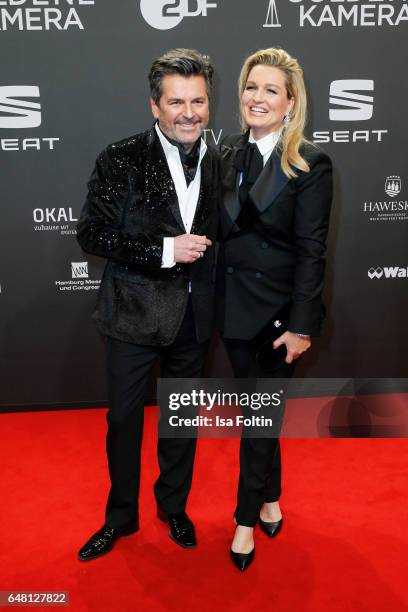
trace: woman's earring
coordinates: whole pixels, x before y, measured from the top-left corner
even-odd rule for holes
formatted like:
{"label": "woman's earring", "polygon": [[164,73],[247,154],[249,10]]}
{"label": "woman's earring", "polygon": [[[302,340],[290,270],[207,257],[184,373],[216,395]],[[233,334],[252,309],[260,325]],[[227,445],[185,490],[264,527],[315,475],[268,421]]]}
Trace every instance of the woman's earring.
{"label": "woman's earring", "polygon": [[290,122],[290,118],[289,113],[284,115],[283,124],[284,122],[284,127],[286,127],[287,128]]}

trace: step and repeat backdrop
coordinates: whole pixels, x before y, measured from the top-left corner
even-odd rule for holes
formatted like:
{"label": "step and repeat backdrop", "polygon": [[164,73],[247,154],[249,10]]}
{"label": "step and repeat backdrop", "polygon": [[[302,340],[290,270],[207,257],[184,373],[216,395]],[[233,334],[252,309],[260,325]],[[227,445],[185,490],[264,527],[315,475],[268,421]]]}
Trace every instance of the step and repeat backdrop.
{"label": "step and repeat backdrop", "polygon": [[[171,47],[193,47],[211,55],[216,67],[216,89],[211,122],[204,136],[215,147],[225,134],[238,131],[237,77],[243,60],[256,49],[280,45],[298,58],[304,69],[309,94],[308,138],[321,145],[334,160],[335,194],[329,242],[325,299],[329,312],[324,334],[299,366],[299,374],[316,377],[402,377],[407,375],[408,313],[408,178],[406,149],[408,84],[406,79],[408,6],[407,0],[159,0],[1,0],[0,5],[0,164],[1,186],[0,264],[1,358],[1,406],[2,410],[40,406],[97,406],[106,401],[103,343],[90,320],[105,261],[85,255],[76,242],[76,224],[85,198],[87,181],[97,155],[107,144],[148,128],[153,122],[149,108],[147,74],[153,59]],[[207,375],[222,377],[229,367],[221,345],[216,339],[209,358]]]}

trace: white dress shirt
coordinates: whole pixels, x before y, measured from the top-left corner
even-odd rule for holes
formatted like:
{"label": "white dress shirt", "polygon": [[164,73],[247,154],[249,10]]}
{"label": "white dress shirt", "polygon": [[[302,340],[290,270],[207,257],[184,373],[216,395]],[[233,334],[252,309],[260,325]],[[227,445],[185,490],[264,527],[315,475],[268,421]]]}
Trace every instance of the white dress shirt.
{"label": "white dress shirt", "polygon": [[[186,233],[190,233],[197,206],[199,196],[201,180],[201,162],[207,150],[205,143],[201,138],[198,164],[195,176],[188,186],[185,177],[178,148],[170,142],[161,131],[156,122],[155,128],[165,154],[166,159],[175,187],[181,216],[185,229]],[[165,237],[163,240],[163,250],[161,267],[166,268],[174,266],[176,262],[174,260],[174,237]]]}
{"label": "white dress shirt", "polygon": [[282,128],[265,136],[256,141],[253,136],[251,129],[248,141],[256,144],[260,152],[263,157],[263,161],[264,167],[267,162],[281,136]]}

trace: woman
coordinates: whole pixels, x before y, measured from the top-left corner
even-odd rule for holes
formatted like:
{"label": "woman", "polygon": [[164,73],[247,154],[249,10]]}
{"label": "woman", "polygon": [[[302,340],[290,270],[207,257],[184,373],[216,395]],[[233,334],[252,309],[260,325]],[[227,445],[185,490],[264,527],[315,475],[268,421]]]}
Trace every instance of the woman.
{"label": "woman", "polygon": [[[217,316],[220,330],[236,377],[266,377],[289,378],[293,373],[295,360],[311,346],[311,336],[318,335],[322,317],[321,295],[323,283],[325,247],[332,195],[332,170],[330,158],[303,136],[306,114],[306,95],[302,70],[297,61],[282,49],[270,48],[255,53],[245,60],[239,79],[239,90],[242,133],[227,137],[221,146],[223,195],[221,218],[222,239],[217,280],[219,300]],[[231,548],[231,559],[240,570],[245,570],[254,558],[253,530],[257,522],[265,533],[271,537],[277,535],[283,523],[279,505],[281,472],[279,441],[275,438],[266,439],[242,437],[240,451],[240,473],[237,504],[234,516],[237,525]],[[272,322],[284,331],[266,342],[270,365],[261,356],[260,344],[265,348],[265,336]],[[283,357],[279,359],[278,352],[284,350]]]}

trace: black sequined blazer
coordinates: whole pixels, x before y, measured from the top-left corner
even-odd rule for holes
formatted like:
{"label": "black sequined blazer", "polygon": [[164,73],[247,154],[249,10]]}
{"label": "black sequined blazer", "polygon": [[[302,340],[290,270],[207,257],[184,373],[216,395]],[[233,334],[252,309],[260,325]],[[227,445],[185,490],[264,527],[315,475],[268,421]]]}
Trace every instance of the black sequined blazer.
{"label": "black sequined blazer", "polygon": [[173,237],[185,233],[175,188],[161,145],[154,128],[110,145],[99,155],[88,185],[88,195],[78,223],[78,241],[85,251],[108,259],[98,297],[96,310],[93,316],[98,328],[102,333],[124,341],[151,346],[167,345],[173,343],[186,309],[190,285],[198,341],[203,342],[210,336],[213,320],[215,244],[217,234],[219,178],[218,153],[209,147],[201,163],[201,187],[191,233],[207,236],[214,242],[202,258],[190,265],[178,265],[168,269],[161,268],[163,237]]}

